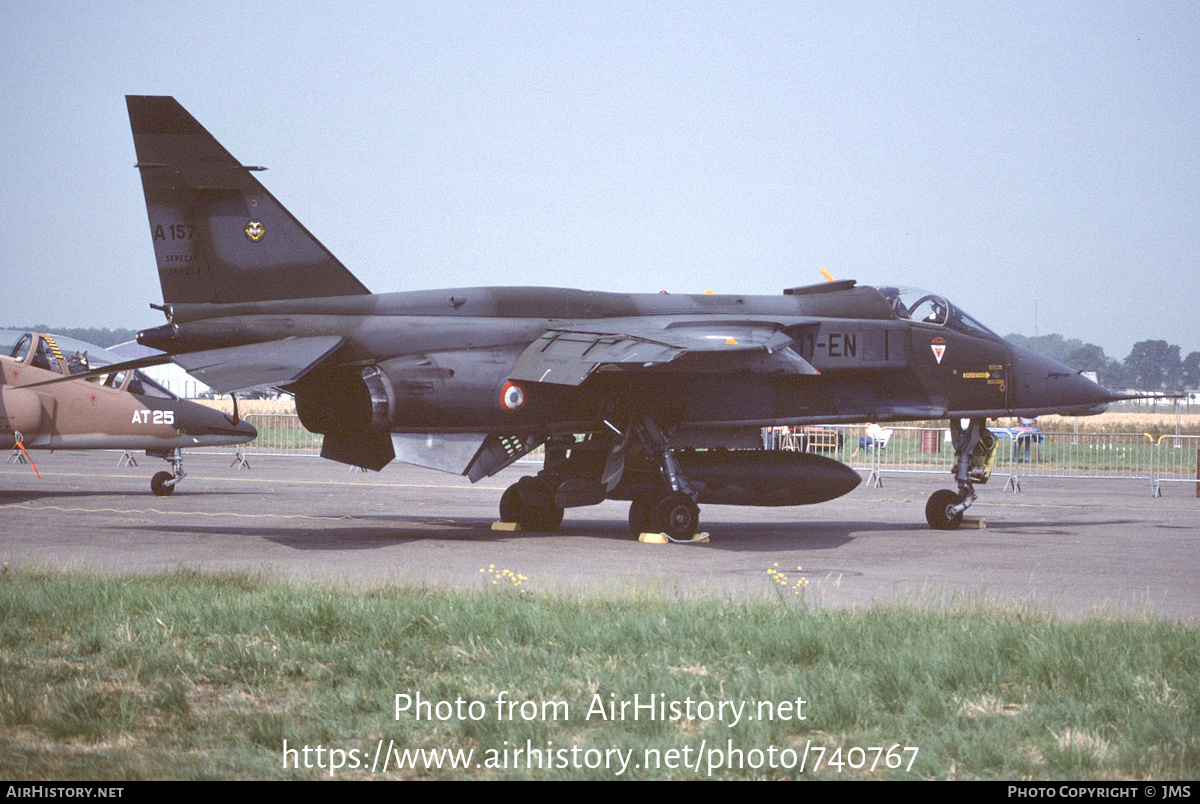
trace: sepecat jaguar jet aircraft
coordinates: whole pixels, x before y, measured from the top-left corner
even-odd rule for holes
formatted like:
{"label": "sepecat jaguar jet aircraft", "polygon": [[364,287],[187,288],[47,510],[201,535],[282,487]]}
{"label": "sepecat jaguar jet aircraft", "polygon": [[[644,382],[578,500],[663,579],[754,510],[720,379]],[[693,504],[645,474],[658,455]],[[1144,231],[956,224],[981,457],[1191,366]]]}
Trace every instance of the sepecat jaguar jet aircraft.
{"label": "sepecat jaguar jet aircraft", "polygon": [[864,287],[848,280],[787,289],[775,296],[630,294],[533,287],[492,287],[372,294],[257,181],[255,171],[232,157],[173,97],[128,96],[127,101],[168,324],[140,332],[139,342],[168,352],[174,361],[221,393],[268,385],[293,393],[304,426],[324,435],[322,456],[377,471],[393,459],[481,479],[543,445],[545,467],[508,488],[500,503],[501,519],[531,529],[556,530],[566,509],[613,499],[630,501],[630,529],[687,538],[697,530],[699,504],[794,505],[825,501],[847,493],[860,482],[857,472],[822,455],[761,450],[761,427],[950,418],[956,457],[956,489],[933,494],[926,515],[935,528],[955,528],[985,477],[994,443],[984,425],[987,417],[1094,413],[1118,397],[1058,362],[1015,347],[942,296],[898,287]]}
{"label": "sepecat jaguar jet aircraft", "polygon": [[171,472],[157,472],[150,481],[153,492],[161,496],[169,495],[184,476],[181,448],[234,445],[254,440],[256,433],[254,426],[213,409],[179,398],[113,354],[94,345],[66,337],[41,333],[0,330],[0,449],[96,449],[141,450],[170,462]]}

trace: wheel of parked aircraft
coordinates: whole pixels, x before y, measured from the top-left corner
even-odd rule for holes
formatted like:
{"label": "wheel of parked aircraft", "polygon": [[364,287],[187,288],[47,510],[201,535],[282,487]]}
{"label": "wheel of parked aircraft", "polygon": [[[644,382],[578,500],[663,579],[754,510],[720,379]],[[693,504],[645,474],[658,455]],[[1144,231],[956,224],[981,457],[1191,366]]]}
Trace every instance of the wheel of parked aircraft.
{"label": "wheel of parked aircraft", "polygon": [[690,539],[695,535],[698,525],[699,509],[695,502],[687,495],[679,492],[673,492],[657,499],[651,508],[648,520],[650,531],[664,533],[672,539]]}
{"label": "wheel of parked aircraft", "polygon": [[517,491],[515,485],[509,487],[502,495],[499,506],[499,513],[501,521],[515,523],[519,521],[519,511],[523,504]]}
{"label": "wheel of parked aircraft", "polygon": [[170,472],[160,471],[153,476],[151,480],[151,488],[154,494],[158,496],[167,496],[171,495],[174,489],[174,484],[167,485],[168,481],[172,480],[173,476]]}
{"label": "wheel of parked aircraft", "polygon": [[948,515],[948,509],[959,502],[961,498],[959,494],[953,491],[943,489],[932,494],[926,505],[926,515],[927,521],[932,528],[943,530],[952,530],[957,528],[961,523],[963,516],[961,511],[952,516]]}
{"label": "wheel of parked aircraft", "polygon": [[560,527],[564,517],[564,509],[553,506],[533,508],[531,520],[527,527],[533,531],[554,532]]}
{"label": "wheel of parked aircraft", "polygon": [[637,538],[650,527],[649,522],[650,512],[655,499],[651,494],[641,494],[633,499],[629,512],[629,527],[632,535]]}
{"label": "wheel of parked aircraft", "polygon": [[564,510],[554,505],[530,505],[522,496],[516,485],[512,485],[503,493],[500,503],[500,519],[504,522],[517,523],[525,530],[551,532],[558,529],[563,519]]}

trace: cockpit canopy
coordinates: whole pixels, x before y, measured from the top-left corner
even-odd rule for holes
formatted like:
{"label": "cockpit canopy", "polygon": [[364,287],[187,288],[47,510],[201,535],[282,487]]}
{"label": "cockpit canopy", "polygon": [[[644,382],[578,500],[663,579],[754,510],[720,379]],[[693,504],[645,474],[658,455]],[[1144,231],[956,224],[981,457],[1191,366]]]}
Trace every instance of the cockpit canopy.
{"label": "cockpit canopy", "polygon": [[[95,345],[63,336],[5,330],[0,332],[0,353],[31,366],[61,374],[80,374],[123,362],[120,357]],[[174,395],[140,371],[124,370],[88,378],[88,381],[112,388],[125,390],[138,395],[170,399],[176,399]]]}
{"label": "cockpit canopy", "polygon": [[883,295],[896,318],[937,326],[945,326],[964,333],[994,340],[1003,340],[1000,336],[940,295],[922,289],[902,286],[885,286],[876,289]]}

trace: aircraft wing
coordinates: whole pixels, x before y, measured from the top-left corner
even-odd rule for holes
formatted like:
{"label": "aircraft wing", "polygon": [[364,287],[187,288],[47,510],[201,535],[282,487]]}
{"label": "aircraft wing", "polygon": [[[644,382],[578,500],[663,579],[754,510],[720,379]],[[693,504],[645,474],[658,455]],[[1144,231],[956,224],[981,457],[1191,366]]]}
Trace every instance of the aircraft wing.
{"label": "aircraft wing", "polygon": [[300,379],[345,342],[342,336],[314,336],[288,339],[173,355],[170,359],[197,379],[208,385],[217,393],[283,385]]}
{"label": "aircraft wing", "polygon": [[103,366],[79,374],[67,375],[31,384],[26,387],[35,387],[76,380],[83,380],[127,370],[143,368],[173,362],[219,393],[278,386],[298,380],[341,345],[345,339],[339,336],[314,336],[286,339],[247,345],[177,354],[158,354]]}
{"label": "aircraft wing", "polygon": [[809,362],[791,348],[796,338],[778,324],[696,320],[671,323],[666,327],[634,322],[607,330],[587,328],[552,328],[547,330],[523,352],[510,375],[511,379],[576,386],[597,370],[659,370],[667,367],[697,371],[751,371],[800,375],[820,374]]}
{"label": "aircraft wing", "polygon": [[172,361],[171,356],[166,354],[156,354],[117,363],[107,364],[85,372],[63,375],[50,379],[28,384],[20,387],[32,388],[79,380],[86,380],[133,369],[138,369],[165,364]]}

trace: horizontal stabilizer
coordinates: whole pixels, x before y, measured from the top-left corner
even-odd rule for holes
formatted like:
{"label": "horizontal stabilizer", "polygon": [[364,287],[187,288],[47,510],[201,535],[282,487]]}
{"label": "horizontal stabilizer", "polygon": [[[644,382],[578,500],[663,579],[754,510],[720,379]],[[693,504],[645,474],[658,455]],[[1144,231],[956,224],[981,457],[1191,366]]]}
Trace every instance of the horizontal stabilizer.
{"label": "horizontal stabilizer", "polygon": [[341,345],[344,339],[339,336],[315,336],[282,340],[173,355],[172,360],[195,378],[210,386],[216,393],[228,393],[234,391],[283,385],[300,379]]}

